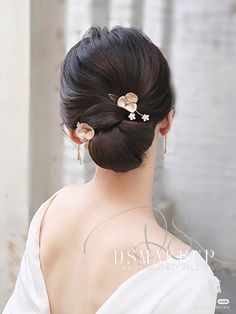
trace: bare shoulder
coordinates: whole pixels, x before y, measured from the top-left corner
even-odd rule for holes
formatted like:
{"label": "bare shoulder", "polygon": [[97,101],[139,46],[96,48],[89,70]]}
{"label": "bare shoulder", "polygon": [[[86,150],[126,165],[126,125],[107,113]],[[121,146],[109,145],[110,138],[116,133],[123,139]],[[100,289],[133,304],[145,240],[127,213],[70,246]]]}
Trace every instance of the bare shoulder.
{"label": "bare shoulder", "polygon": [[79,192],[81,188],[81,186],[75,184],[71,184],[71,185],[66,186],[59,190],[56,194],[56,196],[50,204],[49,208],[47,208],[46,213],[45,213],[42,221],[41,228],[42,230],[46,225],[50,224],[51,227],[55,226],[62,223],[65,225],[65,219],[70,219],[70,215],[73,213],[73,209],[75,208],[78,203],[79,199]]}
{"label": "bare shoulder", "polygon": [[40,235],[40,249],[41,255],[49,258],[49,255],[60,252],[58,251],[64,249],[64,245],[67,245],[69,240],[72,235],[73,229],[77,227],[81,208],[80,203],[82,185],[71,184],[60,189],[56,196],[50,204],[45,213],[41,222]]}

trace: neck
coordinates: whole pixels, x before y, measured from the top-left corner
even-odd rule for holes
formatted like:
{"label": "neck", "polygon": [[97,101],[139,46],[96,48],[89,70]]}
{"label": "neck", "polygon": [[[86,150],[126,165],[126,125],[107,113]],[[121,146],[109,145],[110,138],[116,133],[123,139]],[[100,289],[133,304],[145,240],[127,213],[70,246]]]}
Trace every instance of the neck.
{"label": "neck", "polygon": [[151,205],[152,203],[152,195],[156,152],[157,140],[158,139],[154,138],[153,142],[149,149],[146,152],[146,157],[144,161],[143,165],[138,168],[125,173],[117,173],[111,170],[102,168],[97,166],[95,173],[92,179],[89,183],[94,192],[99,193],[99,196],[106,200],[119,203],[121,201],[128,206]]}

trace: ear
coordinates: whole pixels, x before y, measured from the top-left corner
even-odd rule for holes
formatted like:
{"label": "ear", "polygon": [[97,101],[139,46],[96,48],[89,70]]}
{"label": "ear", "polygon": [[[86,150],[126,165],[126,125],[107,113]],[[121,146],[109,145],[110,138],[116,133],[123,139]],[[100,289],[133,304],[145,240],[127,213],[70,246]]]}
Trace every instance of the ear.
{"label": "ear", "polygon": [[69,137],[73,140],[72,141],[78,144],[83,144],[83,143],[76,134],[74,129],[70,128],[66,129],[68,130]]}
{"label": "ear", "polygon": [[168,133],[171,127],[173,119],[174,113],[174,109],[171,109],[171,110],[165,117],[162,121],[159,129],[160,133],[164,136]]}

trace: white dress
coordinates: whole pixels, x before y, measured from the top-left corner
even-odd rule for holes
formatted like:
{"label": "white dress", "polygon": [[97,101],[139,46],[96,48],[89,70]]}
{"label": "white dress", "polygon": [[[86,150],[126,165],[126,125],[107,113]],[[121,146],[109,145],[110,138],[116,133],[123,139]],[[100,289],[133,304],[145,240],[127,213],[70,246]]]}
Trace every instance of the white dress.
{"label": "white dress", "polygon": [[[189,255],[180,262],[174,259],[173,261],[163,261],[156,264],[150,265],[134,274],[119,286],[98,310],[95,314],[191,314],[211,314],[215,313],[215,309],[217,294],[220,290],[220,283],[217,277],[215,277],[209,266],[197,251],[192,250]],[[59,190],[43,203],[36,212],[29,226],[28,236],[24,253],[22,259],[14,290],[5,307],[2,314],[50,314],[50,306],[45,283],[41,268],[39,256],[39,239],[41,223],[43,216],[51,202],[60,190]]]}

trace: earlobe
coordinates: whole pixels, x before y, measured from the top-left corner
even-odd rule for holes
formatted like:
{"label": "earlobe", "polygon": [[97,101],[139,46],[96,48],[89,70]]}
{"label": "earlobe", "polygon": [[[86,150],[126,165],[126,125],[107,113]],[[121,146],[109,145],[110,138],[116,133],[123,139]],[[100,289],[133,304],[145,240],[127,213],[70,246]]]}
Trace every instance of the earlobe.
{"label": "earlobe", "polygon": [[160,133],[164,136],[168,133],[171,127],[173,118],[173,108],[166,116],[163,120],[161,124],[160,131]]}

